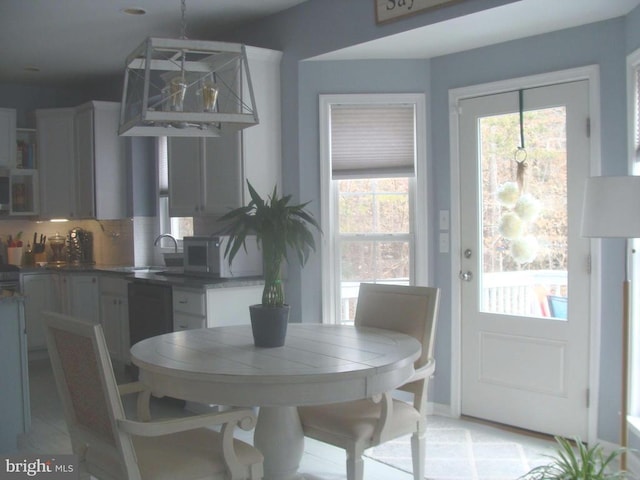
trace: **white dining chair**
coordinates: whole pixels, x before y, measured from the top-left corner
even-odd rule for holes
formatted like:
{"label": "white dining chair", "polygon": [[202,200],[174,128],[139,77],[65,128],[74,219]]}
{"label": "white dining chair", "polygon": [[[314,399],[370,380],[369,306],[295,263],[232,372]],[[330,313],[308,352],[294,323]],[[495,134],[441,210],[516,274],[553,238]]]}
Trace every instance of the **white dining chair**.
{"label": "white dining chair", "polygon": [[412,400],[406,401],[391,391],[374,398],[328,405],[303,407],[298,408],[305,436],[345,449],[347,453],[347,480],[363,480],[363,465],[362,454],[367,449],[402,436],[411,434],[413,474],[415,480],[424,480],[426,412],[428,382],[435,370],[435,361],[433,357],[434,340],[439,300],[439,288],[376,284],[361,284],[355,316],[355,327],[375,327],[408,334],[419,340],[422,346],[421,356],[415,363],[415,374],[409,381],[397,389],[412,394]]}
{"label": "white dining chair", "polygon": [[[62,402],[73,451],[78,456],[80,473],[102,480],[205,480],[260,480],[263,475],[263,456],[257,449],[233,437],[235,426],[248,430],[255,425],[255,416],[251,410],[246,409],[172,419],[151,421],[149,406],[150,392],[139,382],[117,386],[101,326],[57,313],[43,312],[43,319],[46,331],[47,343],[59,396]],[[138,393],[138,413],[142,421],[126,418],[120,395]],[[219,432],[209,427],[219,426]]]}

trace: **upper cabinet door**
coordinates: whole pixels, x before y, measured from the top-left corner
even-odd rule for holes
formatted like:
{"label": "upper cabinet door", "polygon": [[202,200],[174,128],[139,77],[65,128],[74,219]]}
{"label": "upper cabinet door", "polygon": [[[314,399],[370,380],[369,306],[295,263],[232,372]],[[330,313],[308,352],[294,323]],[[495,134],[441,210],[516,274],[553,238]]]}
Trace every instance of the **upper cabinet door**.
{"label": "upper cabinet door", "polygon": [[76,156],[77,160],[76,165],[76,197],[78,216],[82,218],[91,218],[95,216],[94,175],[94,113],[92,108],[88,108],[77,111],[75,119],[75,134]]}
{"label": "upper cabinet door", "polygon": [[203,183],[202,170],[204,139],[198,138],[174,137],[168,139],[169,194],[169,210],[171,216],[180,217],[197,216],[204,207],[201,192],[201,184]]}
{"label": "upper cabinet door", "polygon": [[124,138],[118,135],[120,104],[115,102],[92,101],[78,107],[76,118],[76,129],[77,167],[76,172],[78,188],[77,196],[78,208],[82,217],[109,220],[131,217],[131,197],[129,193],[129,177],[131,173],[127,165]]}
{"label": "upper cabinet door", "polygon": [[14,168],[16,161],[16,111],[13,109],[0,109],[0,167]]}
{"label": "upper cabinet door", "polygon": [[233,208],[237,208],[243,204],[242,186],[243,180],[243,171],[240,159],[242,146],[240,133],[236,133],[217,138],[208,138],[204,141],[205,145],[205,156],[203,166],[203,175],[204,183],[202,188],[203,194],[204,210],[206,214],[217,216],[223,215]]}
{"label": "upper cabinet door", "polygon": [[77,213],[75,209],[75,144],[74,129],[75,109],[71,108],[58,109],[36,110],[36,117],[37,124],[38,162],[40,173],[40,213],[45,218],[77,218]]}

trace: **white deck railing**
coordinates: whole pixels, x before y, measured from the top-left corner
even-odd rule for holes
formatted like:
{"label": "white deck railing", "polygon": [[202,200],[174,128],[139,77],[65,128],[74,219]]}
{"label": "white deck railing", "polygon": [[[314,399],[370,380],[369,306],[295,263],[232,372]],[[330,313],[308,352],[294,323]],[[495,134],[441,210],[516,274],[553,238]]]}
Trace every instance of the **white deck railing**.
{"label": "white deck railing", "polygon": [[[537,270],[535,271],[524,271],[485,273],[482,277],[481,298],[482,311],[494,313],[531,316],[549,316],[546,297],[550,295],[567,296],[567,271]],[[354,311],[359,289],[360,282],[342,282],[341,287],[341,302],[342,318],[352,320],[350,313]],[[406,280],[386,281],[384,283],[409,284]]]}
{"label": "white deck railing", "polygon": [[525,271],[486,273],[482,276],[482,285],[481,289],[482,295],[481,310],[487,312],[517,315],[538,316],[548,316],[547,295],[567,296],[567,271],[538,270],[536,271]]}

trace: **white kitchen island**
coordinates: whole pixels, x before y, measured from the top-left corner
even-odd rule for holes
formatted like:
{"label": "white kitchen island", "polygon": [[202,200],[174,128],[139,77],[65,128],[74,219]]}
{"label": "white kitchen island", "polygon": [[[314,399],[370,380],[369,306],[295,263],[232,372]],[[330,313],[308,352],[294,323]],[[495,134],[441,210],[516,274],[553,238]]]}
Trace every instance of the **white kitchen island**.
{"label": "white kitchen island", "polygon": [[413,365],[422,350],[419,342],[410,336],[386,330],[337,325],[305,324],[289,324],[285,346],[276,348],[258,348],[254,346],[250,325],[179,331],[146,339],[131,347],[131,360],[140,370],[140,381],[147,385],[155,395],[165,395],[197,402],[260,408],[254,439],[255,445],[264,455],[265,480],[286,480],[302,478],[297,472],[304,446],[304,439],[296,407],[362,399],[391,390],[405,383],[414,373]]}

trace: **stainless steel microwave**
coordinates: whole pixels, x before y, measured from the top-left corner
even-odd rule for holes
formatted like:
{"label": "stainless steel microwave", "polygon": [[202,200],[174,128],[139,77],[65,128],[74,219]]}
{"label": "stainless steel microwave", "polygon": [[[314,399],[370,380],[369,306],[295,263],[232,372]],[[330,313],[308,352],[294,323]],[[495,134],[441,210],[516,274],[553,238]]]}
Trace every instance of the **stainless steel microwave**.
{"label": "stainless steel microwave", "polygon": [[224,255],[229,236],[192,236],[183,238],[184,266],[184,272],[194,274],[225,278],[245,277],[262,275],[263,271],[262,264],[262,257],[257,245],[256,236],[249,236],[246,240],[246,250],[241,248],[234,258],[231,267]]}

